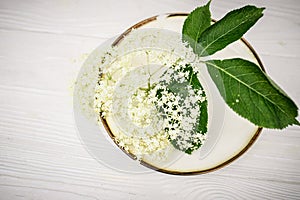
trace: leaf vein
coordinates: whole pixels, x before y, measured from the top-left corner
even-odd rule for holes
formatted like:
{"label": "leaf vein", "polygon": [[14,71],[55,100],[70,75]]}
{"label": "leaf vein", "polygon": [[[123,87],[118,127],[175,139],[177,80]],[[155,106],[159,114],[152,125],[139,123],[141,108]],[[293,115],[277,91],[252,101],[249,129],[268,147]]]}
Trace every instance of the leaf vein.
{"label": "leaf vein", "polygon": [[200,56],[203,55],[203,54],[206,50],[207,49],[214,43],[220,39],[221,38],[233,31],[240,26],[248,21],[248,19],[244,21],[243,21],[239,24],[226,32],[218,37],[210,43],[204,48],[203,49],[200,53]]}
{"label": "leaf vein", "polygon": [[210,65],[218,69],[219,70],[220,70],[225,74],[226,74],[233,79],[234,79],[239,83],[252,90],[263,97],[267,100],[274,105],[282,112],[287,116],[289,116],[288,113],[284,112],[286,111],[284,110],[274,102],[270,99],[264,95],[260,92],[255,89],[256,88],[250,87],[244,82],[234,76],[225,70],[221,68],[216,65],[215,65],[210,62],[206,62]]}

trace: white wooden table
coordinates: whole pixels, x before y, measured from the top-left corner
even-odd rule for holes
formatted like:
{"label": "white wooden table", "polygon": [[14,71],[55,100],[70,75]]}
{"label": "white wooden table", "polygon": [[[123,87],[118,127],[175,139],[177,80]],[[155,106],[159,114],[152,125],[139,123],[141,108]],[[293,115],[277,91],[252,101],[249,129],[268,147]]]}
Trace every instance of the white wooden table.
{"label": "white wooden table", "polygon": [[[91,1],[75,0],[38,1],[0,0],[0,196],[0,200],[29,199],[92,199],[107,200],[118,199],[170,199],[174,200],[187,199],[300,199],[300,128],[294,126],[281,131],[264,129],[258,140],[246,154],[225,168],[205,175],[185,176],[174,176],[158,173],[135,175],[118,172],[104,166],[92,158],[80,142],[73,117],[72,92],[71,86],[87,54],[107,39],[112,37],[139,21],[154,15],[169,12],[189,12],[199,5],[205,4],[204,0],[197,1],[193,0],[178,1],[170,0],[108,0]],[[214,0],[211,5],[213,17],[218,20],[228,11],[246,4],[253,4],[266,7],[265,15],[255,27],[245,36],[258,52],[266,68],[267,73],[292,97],[298,106],[300,106],[300,66],[300,2],[296,0],[283,1],[279,0],[266,1],[254,0],[249,1],[233,0],[228,1]]]}

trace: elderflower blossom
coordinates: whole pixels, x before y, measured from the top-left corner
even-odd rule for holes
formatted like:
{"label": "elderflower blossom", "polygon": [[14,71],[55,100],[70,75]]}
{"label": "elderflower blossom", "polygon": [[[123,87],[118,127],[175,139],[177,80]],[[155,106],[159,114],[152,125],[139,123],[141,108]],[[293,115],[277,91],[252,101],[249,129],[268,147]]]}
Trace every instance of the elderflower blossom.
{"label": "elderflower blossom", "polygon": [[[97,85],[95,88],[94,105],[94,109],[99,115],[99,120],[102,118],[111,120],[118,119],[123,126],[114,132],[116,142],[121,147],[137,156],[150,155],[157,153],[164,155],[163,150],[170,146],[170,141],[176,142],[177,148],[183,151],[190,149],[198,149],[192,143],[199,143],[203,144],[206,138],[206,134],[197,132],[193,129],[198,124],[200,110],[198,104],[207,100],[203,89],[193,89],[190,84],[186,84],[191,72],[185,70],[189,63],[182,57],[178,57],[175,52],[185,52],[184,58],[195,60],[194,54],[191,49],[186,48],[181,42],[181,38],[166,38],[166,35],[155,36],[144,33],[140,35],[134,32],[124,39],[117,48],[113,48],[103,59],[101,71]],[[157,80],[148,85],[148,87],[142,86],[135,89],[134,84],[139,84],[139,81],[133,82],[134,78],[126,77],[131,73],[135,72],[138,79],[148,73],[137,71],[138,66],[144,66],[158,63],[165,71]],[[142,44],[149,47],[154,43],[163,44],[165,40],[173,42],[175,44],[173,51],[167,52],[160,49],[146,49],[133,52],[129,50],[140,48]],[[133,86],[122,87],[126,78],[134,83]],[[195,74],[199,72],[197,64],[190,65]],[[124,89],[124,96],[119,96],[115,88]],[[174,94],[167,85],[178,91]],[[121,99],[124,97],[128,98],[128,102]],[[149,81],[152,76],[149,72]],[[176,83],[182,84],[177,87]]]}

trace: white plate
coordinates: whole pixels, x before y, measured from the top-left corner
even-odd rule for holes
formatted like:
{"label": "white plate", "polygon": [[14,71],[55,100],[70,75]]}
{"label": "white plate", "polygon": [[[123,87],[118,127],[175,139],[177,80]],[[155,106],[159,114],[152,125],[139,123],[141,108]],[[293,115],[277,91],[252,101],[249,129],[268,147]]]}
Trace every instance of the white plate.
{"label": "white plate", "polygon": [[[94,88],[97,81],[100,56],[111,44],[116,45],[122,43],[122,38],[134,29],[144,29],[155,28],[169,30],[180,34],[182,25],[187,15],[188,14],[167,14],[150,18],[138,23],[130,28],[119,37],[113,39],[100,46],[92,53],[84,64],[79,74],[74,94],[74,114],[80,138],[87,149],[95,158],[103,164],[116,170],[132,173],[141,173],[150,172],[154,170],[166,173],[182,175],[206,173],[220,168],[227,165],[242,155],[251,146],[258,136],[262,129],[255,126],[232,111],[224,102],[210,78],[206,70],[202,71],[200,78],[208,96],[209,119],[208,136],[207,142],[198,150],[191,155],[188,155],[175,150],[166,162],[160,162],[144,158],[141,163],[135,160],[135,156],[127,153],[120,148],[118,148],[118,144],[113,140],[114,136],[109,124],[104,121],[103,125],[98,125],[95,120],[96,116],[92,108]],[[230,45],[224,50],[217,53],[212,57],[220,59],[235,57],[243,58],[256,63],[263,68],[261,63],[257,55],[251,46],[243,39],[242,39]]]}

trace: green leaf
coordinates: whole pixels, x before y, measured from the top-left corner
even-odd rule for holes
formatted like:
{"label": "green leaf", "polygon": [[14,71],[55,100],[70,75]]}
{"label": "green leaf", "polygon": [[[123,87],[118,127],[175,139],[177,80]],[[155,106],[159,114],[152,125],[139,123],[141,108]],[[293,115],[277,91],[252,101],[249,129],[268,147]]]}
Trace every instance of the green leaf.
{"label": "green leaf", "polygon": [[245,7],[229,12],[226,16],[208,28],[201,34],[199,38],[197,38],[198,43],[197,48],[193,50],[200,56],[204,56],[211,55],[220,50],[224,48],[229,44],[241,38],[263,15],[262,13],[265,8],[258,8],[254,6],[245,6]]}
{"label": "green leaf", "polygon": [[211,16],[209,8],[210,4],[210,0],[205,6],[199,7],[197,8],[189,14],[184,23],[182,30],[182,37],[183,42],[187,42],[190,46],[191,45],[195,52],[197,48],[198,44],[197,43],[198,39],[204,30],[206,30],[211,24]]}
{"label": "green leaf", "polygon": [[250,121],[256,125],[261,127],[282,129],[290,125],[295,124],[299,125],[299,122],[295,119],[298,114],[298,109],[294,102],[276,85],[266,75],[257,65],[249,61],[238,58],[222,60],[211,60],[206,62],[207,67],[210,75],[227,104],[237,113]]}
{"label": "green leaf", "polygon": [[205,133],[207,132],[208,116],[208,110],[207,105],[208,107],[208,104],[206,99],[202,104],[203,105],[199,104],[200,108],[200,113],[201,113],[199,117],[199,123],[196,130],[198,131],[196,132],[200,132]]}

